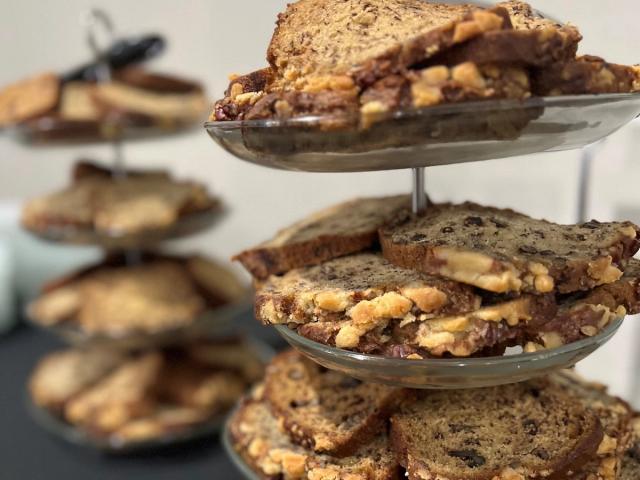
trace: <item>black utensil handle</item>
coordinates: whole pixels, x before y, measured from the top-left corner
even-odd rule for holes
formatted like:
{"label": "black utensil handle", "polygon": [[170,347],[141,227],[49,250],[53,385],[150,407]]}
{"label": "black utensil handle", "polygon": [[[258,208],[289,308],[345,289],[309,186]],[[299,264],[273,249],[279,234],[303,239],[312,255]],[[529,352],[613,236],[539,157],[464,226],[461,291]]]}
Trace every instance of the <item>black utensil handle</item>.
{"label": "black utensil handle", "polygon": [[[164,50],[166,43],[163,37],[159,35],[149,35],[140,37],[131,37],[118,40],[105,52],[105,58],[111,69],[118,69],[133,64],[142,62],[158,55]],[[100,65],[96,62],[91,62],[75,69],[67,73],[62,76],[62,82],[77,81],[97,81],[99,77],[99,71]]]}

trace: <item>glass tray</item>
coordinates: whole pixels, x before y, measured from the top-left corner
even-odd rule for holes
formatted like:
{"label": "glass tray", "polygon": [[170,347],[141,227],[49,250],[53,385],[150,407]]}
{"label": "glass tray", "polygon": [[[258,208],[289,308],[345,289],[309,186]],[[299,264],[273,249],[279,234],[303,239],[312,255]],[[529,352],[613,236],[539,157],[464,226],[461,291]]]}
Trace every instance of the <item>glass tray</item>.
{"label": "glass tray", "polygon": [[210,335],[221,335],[227,333],[236,318],[248,310],[249,298],[244,301],[227,305],[207,311],[188,325],[178,328],[167,329],[154,332],[133,331],[126,333],[89,333],[75,325],[59,325],[47,326],[37,321],[31,313],[32,309],[28,305],[25,312],[25,317],[29,323],[40,329],[54,333],[71,346],[104,346],[126,350],[145,349],[174,345],[205,336]]}
{"label": "glass tray", "polygon": [[230,433],[229,422],[236,409],[229,415],[227,420],[224,424],[221,436],[221,443],[228,457],[246,480],[261,480],[261,477],[257,475],[234,448]]}
{"label": "glass tray", "polygon": [[175,135],[189,132],[198,126],[198,122],[187,122],[175,119],[156,119],[149,117],[144,117],[105,122],[90,120],[68,120],[53,116],[45,116],[3,130],[12,139],[20,143],[33,146],[66,145],[73,145],[109,142],[116,140],[140,140],[166,137],[168,135]]}
{"label": "glass tray", "polygon": [[[27,409],[36,423],[51,434],[77,446],[85,447],[109,454],[133,454],[158,449],[192,441],[213,435],[223,429],[226,422],[226,414],[219,415],[202,424],[184,430],[180,432],[173,432],[162,437],[138,442],[123,442],[116,439],[103,439],[94,437],[82,430],[77,428],[43,408],[35,404],[27,393]],[[266,365],[275,354],[273,348],[264,342],[252,338],[246,340],[251,348]]]}
{"label": "glass tray", "polygon": [[418,389],[449,389],[476,388],[514,383],[541,376],[557,370],[571,367],[588,356],[611,339],[624,321],[620,319],[613,322],[598,335],[554,349],[530,353],[507,354],[499,357],[413,360],[384,358],[380,356],[362,354],[327,346],[310,340],[301,336],[286,326],[276,324],[275,328],[290,345],[315,362],[331,370],[336,370],[364,381],[387,384],[394,386]]}
{"label": "glass tray", "polygon": [[[366,130],[351,127],[340,130],[324,130],[317,125],[323,117],[303,117],[287,120],[263,120],[205,123],[206,130],[217,143],[236,157],[258,165],[279,169],[314,172],[356,172],[413,168],[479,161],[543,152],[577,149],[603,139],[640,115],[640,94],[607,94],[534,98],[526,100],[498,100],[452,104],[396,112]],[[357,124],[357,118],[343,118],[353,124]]]}
{"label": "glass tray", "polygon": [[77,245],[87,245],[98,246],[108,249],[138,249],[142,247],[156,244],[166,240],[176,239],[193,235],[211,228],[226,216],[226,212],[223,208],[186,215],[169,228],[163,229],[148,230],[131,234],[114,231],[110,232],[98,232],[93,229],[73,226],[53,226],[45,230],[37,230],[25,227],[27,231],[39,238],[50,242]]}

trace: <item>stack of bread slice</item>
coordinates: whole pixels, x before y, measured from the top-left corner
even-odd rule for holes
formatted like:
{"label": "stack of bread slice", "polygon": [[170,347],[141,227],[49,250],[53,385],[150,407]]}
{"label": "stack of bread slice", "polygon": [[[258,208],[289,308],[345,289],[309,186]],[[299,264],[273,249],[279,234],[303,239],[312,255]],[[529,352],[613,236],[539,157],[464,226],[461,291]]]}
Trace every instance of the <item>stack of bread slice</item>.
{"label": "stack of bread slice", "polygon": [[613,321],[628,314],[640,313],[640,263],[632,258],[639,248],[638,227],[630,222],[588,223],[573,225],[560,225],[512,211],[468,203],[430,205],[425,214],[417,217],[409,211],[409,196],[356,199],[325,209],[279,232],[273,239],[235,256],[256,279],[255,316],[266,325],[286,325],[316,342],[363,353],[413,359],[449,356],[461,357],[503,354],[507,347],[520,346],[528,352],[557,347],[597,335]]}
{"label": "stack of bread slice", "polygon": [[522,1],[510,0],[485,9],[475,5],[437,3],[418,0],[300,0],[288,6],[280,16],[267,53],[268,67],[242,76],[234,75],[224,98],[216,102],[210,121],[266,119],[286,119],[311,115],[323,117],[322,128],[333,129],[356,125],[365,129],[396,111],[444,104],[492,99],[526,99],[533,96],[567,95],[635,92],[640,89],[639,68],[612,64],[593,56],[576,56],[582,36],[576,27],[555,22],[543,17]]}
{"label": "stack of bread slice", "polygon": [[266,379],[240,406],[230,420],[230,433],[233,447],[262,479],[345,479],[382,480],[403,478],[426,480],[529,480],[545,478],[596,480],[636,478],[639,466],[637,421],[627,403],[609,395],[604,387],[587,382],[571,373],[565,372],[519,384],[468,390],[420,392],[364,383],[336,372],[326,370],[290,351],[277,356],[267,369]]}

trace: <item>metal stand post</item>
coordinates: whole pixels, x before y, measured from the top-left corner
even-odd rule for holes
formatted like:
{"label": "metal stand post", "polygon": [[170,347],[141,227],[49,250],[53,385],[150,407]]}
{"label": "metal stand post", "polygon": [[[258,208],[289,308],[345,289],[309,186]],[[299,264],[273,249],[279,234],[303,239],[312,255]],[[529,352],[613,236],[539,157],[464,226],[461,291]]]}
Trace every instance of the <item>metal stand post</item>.
{"label": "metal stand post", "polygon": [[412,210],[414,214],[424,214],[428,207],[428,200],[425,191],[425,167],[417,168],[412,169],[413,184],[412,193]]}

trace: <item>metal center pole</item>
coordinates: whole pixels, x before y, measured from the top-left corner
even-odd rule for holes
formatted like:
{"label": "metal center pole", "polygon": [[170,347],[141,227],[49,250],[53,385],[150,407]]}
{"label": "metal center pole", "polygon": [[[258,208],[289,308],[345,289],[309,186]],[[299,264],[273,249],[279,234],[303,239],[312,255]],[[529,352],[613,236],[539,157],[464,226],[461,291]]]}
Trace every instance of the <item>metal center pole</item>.
{"label": "metal center pole", "polygon": [[414,214],[423,214],[426,212],[428,205],[428,200],[425,191],[425,167],[412,169],[413,186],[412,193],[412,210]]}

